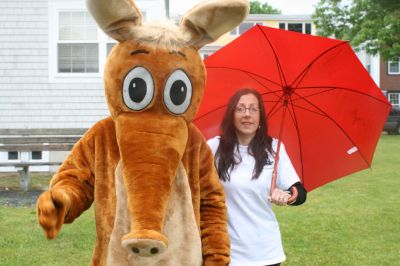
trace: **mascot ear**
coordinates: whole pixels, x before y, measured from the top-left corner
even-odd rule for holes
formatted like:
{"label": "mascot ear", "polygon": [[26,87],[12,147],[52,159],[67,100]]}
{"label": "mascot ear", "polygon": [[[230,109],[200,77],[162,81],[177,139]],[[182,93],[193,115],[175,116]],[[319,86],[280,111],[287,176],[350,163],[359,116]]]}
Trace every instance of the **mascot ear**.
{"label": "mascot ear", "polygon": [[99,26],[107,35],[116,40],[120,42],[124,41],[128,39],[132,36],[132,29],[136,26],[141,26],[141,13],[132,0],[86,0],[86,4],[89,11]]}
{"label": "mascot ear", "polygon": [[198,49],[199,49],[203,46],[216,40],[222,35],[239,25],[247,16],[249,12],[249,4],[248,0],[210,0],[199,4],[187,12],[182,18],[180,23],[180,27],[187,39],[188,43]]}

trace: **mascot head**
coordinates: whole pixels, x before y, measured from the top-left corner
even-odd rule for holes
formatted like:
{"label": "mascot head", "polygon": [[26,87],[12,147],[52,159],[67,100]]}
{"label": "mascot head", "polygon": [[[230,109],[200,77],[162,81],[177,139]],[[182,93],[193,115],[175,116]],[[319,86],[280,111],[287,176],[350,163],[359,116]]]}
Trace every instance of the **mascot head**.
{"label": "mascot head", "polygon": [[204,45],[214,41],[223,34],[233,29],[248,15],[248,0],[210,0],[196,6],[183,16],[179,27],[159,24],[143,24],[141,14],[132,0],[87,0],[88,9],[103,31],[118,42],[109,55],[104,73],[105,91],[110,112],[116,126],[117,141],[119,146],[123,179],[127,194],[129,211],[131,218],[131,231],[122,238],[122,245],[134,253],[159,254],[168,246],[168,240],[162,232],[166,206],[177,169],[186,147],[189,132],[188,128],[198,109],[203,93],[206,75],[205,68],[198,51]]}

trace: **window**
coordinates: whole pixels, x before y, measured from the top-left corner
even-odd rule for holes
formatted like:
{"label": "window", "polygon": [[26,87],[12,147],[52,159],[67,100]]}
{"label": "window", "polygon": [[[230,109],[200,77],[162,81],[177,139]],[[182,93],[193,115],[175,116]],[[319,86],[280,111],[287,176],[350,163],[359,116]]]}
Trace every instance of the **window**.
{"label": "window", "polygon": [[251,28],[256,24],[254,23],[249,23],[245,22],[239,25],[239,34],[242,34]]}
{"label": "window", "polygon": [[8,153],[8,160],[18,160],[19,158],[19,152],[15,151],[11,151],[9,152]]}
{"label": "window", "polygon": [[279,29],[283,29],[291,31],[299,32],[300,33],[311,34],[312,32],[312,27],[311,23],[299,23],[301,22],[296,23],[292,23],[280,22],[279,25]]}
{"label": "window", "polygon": [[99,72],[99,47],[96,24],[88,12],[80,11],[81,12],[76,11],[72,12],[59,12],[58,37],[57,51],[58,69],[58,73],[95,73]]}
{"label": "window", "polygon": [[[99,27],[87,10],[84,1],[56,0],[58,1],[49,1],[49,83],[86,83],[101,82],[108,53],[117,42],[113,39],[107,36]],[[148,15],[146,11],[154,6],[153,1],[143,1],[146,7],[142,14],[142,20],[145,21]]]}
{"label": "window", "polygon": [[[116,43],[116,41],[106,35],[102,30],[98,28],[97,24],[87,11],[85,6],[84,1],[78,1],[59,0],[55,1],[49,1],[49,78],[51,83],[58,82],[62,83],[66,82],[71,83],[89,83],[101,81],[102,73],[103,73],[106,60],[108,54]],[[142,21],[146,21],[148,15],[146,11],[141,11],[142,15]],[[155,4],[150,4],[145,8],[151,8]]]}
{"label": "window", "polygon": [[307,34],[311,34],[311,23],[305,23],[305,33]]}
{"label": "window", "polygon": [[234,29],[230,32],[230,35],[236,35],[245,33],[245,32],[253,27],[253,26],[258,25],[263,25],[263,23],[261,22],[245,22],[241,24],[240,23],[239,27],[238,27]]}
{"label": "window", "polygon": [[392,105],[393,106],[395,106],[400,107],[400,101],[399,99],[400,93],[388,93],[388,97],[389,101]]}
{"label": "window", "polygon": [[43,156],[42,158],[42,151],[32,151],[31,154],[31,160],[42,160]]}
{"label": "window", "polygon": [[115,42],[109,42],[111,43],[107,43],[107,55],[110,53],[112,49],[116,44]]}
{"label": "window", "polygon": [[365,62],[365,66],[369,74],[371,74],[371,56],[370,54],[366,54]]}
{"label": "window", "polygon": [[388,62],[388,74],[391,75],[396,75],[400,74],[400,58],[395,58],[397,59],[393,59]]}
{"label": "window", "polygon": [[303,31],[303,24],[301,23],[288,23],[288,29],[289,31],[293,31],[302,33]]}

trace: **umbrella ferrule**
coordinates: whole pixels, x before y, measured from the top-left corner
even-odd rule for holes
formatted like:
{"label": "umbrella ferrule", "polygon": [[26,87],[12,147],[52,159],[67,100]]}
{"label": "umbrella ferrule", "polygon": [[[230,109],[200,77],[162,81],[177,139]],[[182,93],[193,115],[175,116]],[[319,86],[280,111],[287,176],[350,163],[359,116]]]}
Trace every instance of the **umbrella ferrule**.
{"label": "umbrella ferrule", "polygon": [[294,89],[292,87],[288,86],[284,86],[283,89],[283,91],[284,95],[288,97],[293,93]]}

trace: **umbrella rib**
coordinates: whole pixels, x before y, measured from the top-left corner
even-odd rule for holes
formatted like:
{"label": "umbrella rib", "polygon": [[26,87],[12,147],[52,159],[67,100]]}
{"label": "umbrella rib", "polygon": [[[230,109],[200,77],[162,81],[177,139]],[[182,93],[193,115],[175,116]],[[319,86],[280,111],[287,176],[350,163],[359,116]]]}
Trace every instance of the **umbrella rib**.
{"label": "umbrella rib", "polygon": [[[329,89],[321,92],[319,92],[322,93],[327,92],[333,90],[343,90],[352,92],[356,93],[369,97],[382,103],[386,105],[390,105],[391,104],[383,100],[377,98],[369,94],[355,90],[343,87],[329,86],[312,86],[308,87],[302,87],[296,88],[296,90],[307,89],[319,89],[317,88],[325,89]],[[307,97],[319,94],[319,93],[316,93],[316,94],[308,95]]]}
{"label": "umbrella rib", "polygon": [[282,87],[282,85],[271,80],[258,74],[252,72],[237,68],[221,66],[208,66],[205,68],[210,69],[224,69],[240,71],[249,75],[253,75],[261,78],[268,81],[277,86]]}
{"label": "umbrella rib", "polygon": [[293,117],[292,114],[290,111],[290,108],[287,109],[289,109],[289,113],[291,117],[297,132],[299,148],[300,152],[301,170],[301,178],[305,186],[304,181],[305,181],[304,176],[303,157],[302,154],[303,154],[301,141],[299,126],[295,111],[294,110],[295,105],[293,103],[291,97],[289,99],[290,104],[292,107]]}
{"label": "umbrella rib", "polygon": [[[259,29],[267,41],[271,48],[273,53],[274,53],[276,61],[277,67],[278,65],[279,75],[281,80],[281,84],[279,84],[283,87],[288,85],[287,84],[286,79],[283,72],[282,67],[279,60],[276,52],[271,42],[265,33],[262,29],[260,25],[257,24],[258,29]],[[283,83],[282,81],[283,78]]]}
{"label": "umbrella rib", "polygon": [[297,85],[298,84],[299,85],[306,75],[307,73],[315,62],[319,59],[324,55],[329,52],[344,44],[345,44],[349,43],[346,41],[344,41],[328,49],[315,58],[314,60],[310,62],[308,66],[305,67],[305,68],[292,83],[290,86],[291,87],[298,81]]}
{"label": "umbrella rib", "polygon": [[293,104],[293,106],[295,106],[297,108],[313,113],[317,115],[324,116],[322,117],[327,117],[326,114],[317,112],[310,109],[306,108],[305,107]]}
{"label": "umbrella rib", "polygon": [[[327,92],[335,90],[335,88],[331,88],[323,91],[321,91],[311,94],[302,96],[305,98],[309,98],[313,96],[321,94]],[[295,98],[297,99],[293,99],[293,101],[297,101],[302,99],[300,98]]]}
{"label": "umbrella rib", "polygon": [[196,117],[193,121],[193,122],[198,120],[208,115],[209,114],[214,112],[227,106],[228,105],[223,105],[221,106],[220,106],[209,111],[200,116]]}
{"label": "umbrella rib", "polygon": [[[253,73],[249,72],[245,72],[249,77],[255,81],[260,85],[266,89],[270,91],[267,93],[263,93],[260,95],[265,95],[273,93],[275,96],[279,97],[279,95],[277,95],[277,92],[281,91],[281,89],[273,91],[273,90],[269,88],[254,77],[251,75],[256,75]],[[268,78],[267,80],[269,81]]]}
{"label": "umbrella rib", "polygon": [[[280,98],[276,101],[268,101],[270,102],[274,102],[276,103],[273,108],[274,109],[276,105],[280,102],[283,97],[283,95],[279,96],[278,94],[277,96],[277,92],[281,91],[281,89],[277,90],[274,91],[267,87],[251,75],[254,75],[264,79],[266,78],[264,78],[258,75],[251,72],[246,71],[238,69],[229,68],[223,67],[210,67],[213,68],[222,68],[231,69],[239,71],[241,71],[247,75],[269,91],[270,92],[261,93],[261,95],[265,95],[272,94]],[[225,105],[224,105],[213,109],[207,112],[193,120],[194,121],[196,121],[213,112],[223,108],[227,106]],[[276,85],[281,86],[271,81],[270,82],[275,84]],[[270,80],[266,79],[267,80],[269,81]]]}
{"label": "umbrella rib", "polygon": [[[270,119],[279,109],[280,111],[280,108],[276,108],[281,101],[284,96],[284,94],[282,94],[278,100],[278,102],[277,100],[271,109],[268,113],[267,115]],[[284,105],[280,105],[281,108]]]}
{"label": "umbrella rib", "polygon": [[[294,92],[296,95],[304,99],[307,103],[311,105],[318,110],[323,114],[332,122],[337,126],[348,139],[353,145],[353,146],[357,147],[357,146],[352,139],[347,133],[332,117],[317,106],[311,102],[307,99],[298,94],[299,93]],[[365,162],[368,166],[370,169],[370,165],[363,154],[362,154],[361,150],[358,149],[361,156]]]}

